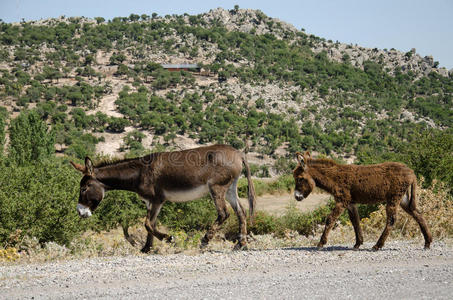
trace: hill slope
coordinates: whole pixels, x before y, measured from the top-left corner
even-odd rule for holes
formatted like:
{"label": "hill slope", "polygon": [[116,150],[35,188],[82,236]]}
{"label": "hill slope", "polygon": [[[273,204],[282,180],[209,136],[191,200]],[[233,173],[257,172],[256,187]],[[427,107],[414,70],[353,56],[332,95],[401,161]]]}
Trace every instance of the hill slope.
{"label": "hill slope", "polygon": [[[438,68],[432,57],[421,57],[413,50],[407,53],[391,50],[370,49],[325,40],[298,30],[292,26],[254,10],[230,10],[216,9],[200,15],[164,16],[132,15],[107,21],[103,19],[63,18],[16,24],[0,24],[0,104],[8,109],[10,118],[25,108],[36,108],[57,134],[57,151],[80,157],[97,152],[112,154],[130,151],[130,155],[138,155],[150,149],[183,148],[209,143],[227,143],[241,149],[249,144],[253,162],[265,165],[254,172],[264,175],[287,168],[285,160],[280,158],[305,149],[345,158],[357,156],[364,152],[388,152],[411,142],[425,129],[451,130],[453,118],[452,106],[453,79],[447,70]],[[194,63],[202,67],[202,72],[167,71],[160,64]]]}

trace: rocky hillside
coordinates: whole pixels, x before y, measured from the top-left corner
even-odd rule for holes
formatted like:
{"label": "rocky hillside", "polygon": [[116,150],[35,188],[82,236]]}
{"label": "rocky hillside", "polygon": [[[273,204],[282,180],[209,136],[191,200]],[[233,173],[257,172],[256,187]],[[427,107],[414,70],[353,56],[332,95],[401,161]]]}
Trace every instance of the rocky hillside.
{"label": "rocky hillside", "polygon": [[[315,53],[325,51],[330,59],[337,62],[347,62],[356,67],[364,69],[364,62],[370,60],[380,64],[388,73],[393,74],[398,70],[406,73],[411,71],[419,76],[427,76],[429,73],[434,72],[446,77],[453,74],[453,69],[449,71],[444,68],[438,68],[438,62],[435,62],[432,56],[428,56],[422,57],[416,53],[415,47],[408,52],[404,53],[395,49],[372,49],[350,44],[343,44],[339,42],[328,41],[312,35],[311,50]],[[294,39],[298,34],[299,30],[290,24],[284,22],[274,18],[267,17],[261,11],[247,9],[246,10],[229,11],[219,8],[202,15],[204,20],[208,23],[220,22],[228,31],[236,31],[263,35],[264,34],[271,34],[280,39]],[[188,17],[184,20],[189,23]]]}
{"label": "rocky hillside", "polygon": [[[250,148],[253,163],[263,165],[254,172],[263,176],[287,168],[287,160],[296,151],[306,149],[351,160],[366,153],[391,152],[414,140],[424,129],[451,130],[453,118],[452,106],[453,74],[437,64],[432,57],[421,57],[414,49],[406,53],[391,49],[371,49],[329,41],[306,33],[291,25],[265,15],[261,11],[238,9],[228,10],[216,9],[200,15],[163,16],[133,15],[106,20],[102,18],[89,19],[76,17],[44,20],[17,24],[0,24],[0,105],[7,109],[7,119],[13,118],[22,110],[35,108],[54,130],[57,138],[56,151],[62,154],[80,157],[93,153],[139,155],[150,150],[177,149],[215,142],[231,144],[238,148]],[[188,64],[200,65],[201,72],[165,70],[161,64]]]}

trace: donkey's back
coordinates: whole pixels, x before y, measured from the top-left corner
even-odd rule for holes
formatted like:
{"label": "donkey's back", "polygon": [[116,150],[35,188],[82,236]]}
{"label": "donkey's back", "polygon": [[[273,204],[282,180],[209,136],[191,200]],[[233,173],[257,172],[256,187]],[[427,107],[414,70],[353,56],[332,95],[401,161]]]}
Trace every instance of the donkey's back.
{"label": "donkey's back", "polygon": [[187,187],[194,187],[202,185],[227,182],[239,176],[242,170],[242,165],[244,158],[244,154],[230,146],[226,145],[215,145],[180,151],[159,153],[156,158],[150,159],[156,161],[150,167],[152,180],[149,180],[161,188],[180,189]]}
{"label": "donkey's back", "polygon": [[344,166],[350,169],[349,176],[351,179],[349,188],[350,190],[352,203],[369,203],[384,202],[391,198],[400,196],[401,197],[407,193],[411,185],[416,184],[416,177],[412,169],[401,163],[393,162],[386,162],[384,163],[366,166],[356,165],[352,165]]}

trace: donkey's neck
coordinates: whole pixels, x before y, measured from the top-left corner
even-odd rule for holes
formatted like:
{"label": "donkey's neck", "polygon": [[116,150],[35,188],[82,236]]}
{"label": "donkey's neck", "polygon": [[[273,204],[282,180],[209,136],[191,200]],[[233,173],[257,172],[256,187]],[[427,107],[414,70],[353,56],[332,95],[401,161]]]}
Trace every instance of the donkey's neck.
{"label": "donkey's neck", "polygon": [[336,190],[336,176],[338,173],[337,167],[338,165],[333,162],[325,160],[313,160],[309,165],[309,173],[314,180],[316,185],[317,186],[331,194],[334,194]]}
{"label": "donkey's neck", "polygon": [[139,162],[134,161],[122,161],[115,163],[97,168],[95,168],[95,173],[96,179],[103,183],[107,190],[124,190],[137,192],[138,186],[140,182],[140,177],[141,171]]}

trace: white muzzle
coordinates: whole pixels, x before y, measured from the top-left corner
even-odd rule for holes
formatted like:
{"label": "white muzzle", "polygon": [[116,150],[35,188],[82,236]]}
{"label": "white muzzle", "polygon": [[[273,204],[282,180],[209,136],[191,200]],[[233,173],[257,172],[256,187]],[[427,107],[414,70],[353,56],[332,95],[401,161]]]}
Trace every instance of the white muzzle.
{"label": "white muzzle", "polygon": [[301,201],[304,200],[304,197],[302,193],[296,190],[295,189],[294,196],[297,201]]}
{"label": "white muzzle", "polygon": [[92,214],[90,208],[81,204],[77,204],[77,210],[80,216],[86,218],[91,216]]}

